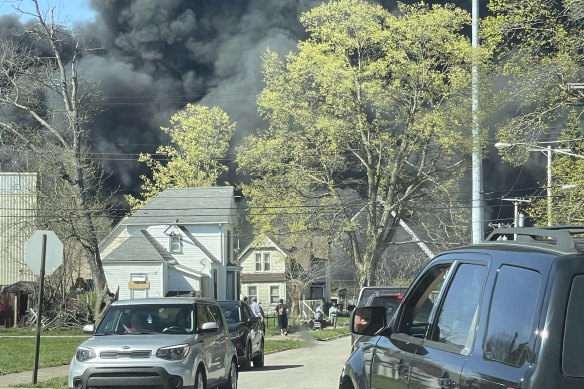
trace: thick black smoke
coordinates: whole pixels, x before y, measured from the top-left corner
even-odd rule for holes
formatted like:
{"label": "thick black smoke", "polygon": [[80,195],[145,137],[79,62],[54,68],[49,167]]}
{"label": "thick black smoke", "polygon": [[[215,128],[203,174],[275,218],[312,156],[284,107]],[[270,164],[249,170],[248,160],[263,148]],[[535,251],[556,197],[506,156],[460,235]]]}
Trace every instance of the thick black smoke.
{"label": "thick black smoke", "polygon": [[[76,27],[88,46],[100,48],[82,59],[81,65],[87,76],[98,83],[103,95],[103,111],[97,117],[93,126],[94,148],[102,166],[112,174],[114,184],[120,184],[125,192],[137,193],[142,166],[136,160],[139,152],[152,152],[164,141],[159,127],[167,123],[170,116],[190,101],[220,106],[238,123],[235,143],[239,143],[244,136],[255,131],[261,125],[257,112],[256,97],[262,86],[261,57],[267,48],[283,53],[296,49],[296,42],[306,36],[298,19],[303,12],[322,3],[324,0],[92,0],[91,5],[97,14],[95,21]],[[13,35],[22,28],[16,18],[5,18],[0,19],[0,33]],[[379,0],[380,4],[391,10],[396,10],[396,0]],[[454,3],[470,12],[471,0],[459,0]],[[502,180],[485,177],[486,187],[490,180],[498,184]],[[485,2],[481,2],[481,15],[486,13]],[[429,1],[440,5],[444,1]]]}

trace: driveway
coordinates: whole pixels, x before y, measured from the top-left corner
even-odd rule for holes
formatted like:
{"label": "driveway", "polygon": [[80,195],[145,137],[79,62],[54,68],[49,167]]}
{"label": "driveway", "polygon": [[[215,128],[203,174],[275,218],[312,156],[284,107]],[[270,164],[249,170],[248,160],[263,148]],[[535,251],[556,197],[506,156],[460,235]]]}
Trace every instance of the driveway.
{"label": "driveway", "polygon": [[350,337],[346,336],[324,342],[311,339],[306,340],[305,347],[265,355],[265,367],[260,369],[251,368],[250,370],[240,372],[238,383],[239,389],[253,389],[257,388],[274,389],[334,389],[338,388],[338,381],[342,367],[350,352]]}

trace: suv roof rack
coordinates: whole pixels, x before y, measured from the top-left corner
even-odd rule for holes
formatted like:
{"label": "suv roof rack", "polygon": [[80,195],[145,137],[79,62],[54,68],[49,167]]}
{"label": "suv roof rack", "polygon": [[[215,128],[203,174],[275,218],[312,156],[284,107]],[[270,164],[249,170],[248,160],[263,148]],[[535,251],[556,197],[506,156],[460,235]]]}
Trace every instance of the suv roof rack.
{"label": "suv roof rack", "polygon": [[[558,225],[560,226],[538,227],[498,228],[491,232],[484,242],[499,242],[509,244],[516,244],[533,246],[555,250],[568,253],[575,253],[584,252],[584,225]],[[515,240],[510,239],[509,236],[515,236]]]}

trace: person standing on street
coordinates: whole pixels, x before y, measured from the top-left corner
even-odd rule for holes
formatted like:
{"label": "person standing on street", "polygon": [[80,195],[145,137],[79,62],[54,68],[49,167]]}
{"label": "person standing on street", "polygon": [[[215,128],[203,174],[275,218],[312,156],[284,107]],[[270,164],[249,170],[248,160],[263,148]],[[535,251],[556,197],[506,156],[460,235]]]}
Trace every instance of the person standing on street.
{"label": "person standing on street", "polygon": [[251,302],[250,307],[255,317],[259,318],[259,319],[261,323],[262,329],[265,333],[264,318],[264,313],[262,308],[258,302],[257,301],[257,297],[253,297],[252,300],[252,304]]}
{"label": "person standing on street", "polygon": [[331,323],[334,329],[336,329],[338,313],[338,309],[337,304],[335,301],[331,307],[330,306],[329,312],[329,316],[331,320]]}
{"label": "person standing on street", "polygon": [[276,311],[278,320],[278,323],[281,333],[282,336],[287,336],[288,319],[287,312],[287,308],[285,304],[284,303],[283,299],[279,299],[279,303],[276,307]]}

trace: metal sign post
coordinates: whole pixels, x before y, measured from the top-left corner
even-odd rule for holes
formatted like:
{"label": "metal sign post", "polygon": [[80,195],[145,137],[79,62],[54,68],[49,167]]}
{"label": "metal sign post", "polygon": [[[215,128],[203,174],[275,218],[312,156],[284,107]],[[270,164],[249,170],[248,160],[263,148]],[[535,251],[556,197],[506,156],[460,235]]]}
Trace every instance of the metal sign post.
{"label": "metal sign post", "polygon": [[40,343],[41,328],[42,308],[42,302],[44,286],[45,267],[46,259],[46,251],[47,235],[43,233],[42,244],[42,248],[41,261],[39,283],[38,307],[37,310],[37,324],[36,333],[35,350],[35,354],[33,376],[33,384],[36,384],[37,382],[39,359]]}
{"label": "metal sign post", "polygon": [[[37,383],[39,359],[41,328],[42,324],[42,305],[44,290],[44,279],[45,275],[50,275],[63,263],[63,245],[57,236],[53,231],[48,231],[38,230],[26,241],[24,253],[25,262],[34,274],[39,276],[39,288],[36,327],[36,333],[35,354],[33,374],[33,384]],[[39,253],[39,246],[41,249]],[[49,269],[46,268],[48,264]]]}

